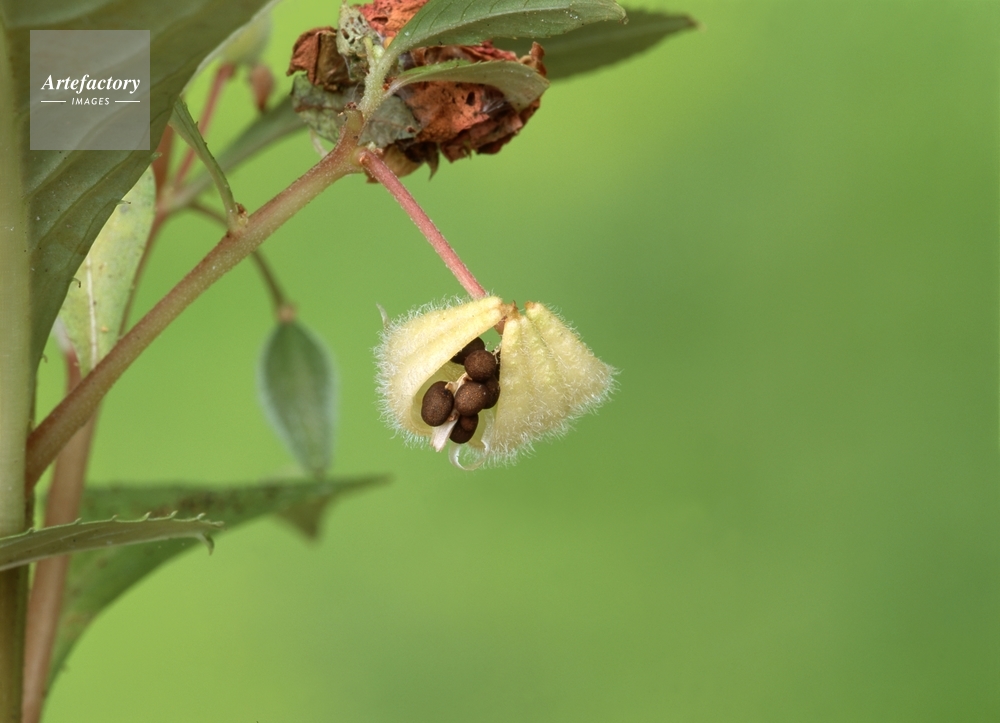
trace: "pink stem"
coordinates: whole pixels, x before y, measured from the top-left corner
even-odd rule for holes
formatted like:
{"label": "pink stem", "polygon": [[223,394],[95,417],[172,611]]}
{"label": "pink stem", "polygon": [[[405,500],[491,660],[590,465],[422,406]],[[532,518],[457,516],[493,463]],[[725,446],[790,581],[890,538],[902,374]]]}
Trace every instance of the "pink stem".
{"label": "pink stem", "polygon": [[368,173],[388,190],[414,222],[449,269],[469,294],[474,298],[483,298],[489,295],[460,258],[435,225],[392,171],[379,156],[371,152],[363,152],[358,160]]}
{"label": "pink stem", "polygon": [[[45,559],[37,564],[29,599],[26,628],[26,646],[24,677],[23,723],[36,723],[40,720],[45,699],[53,650],[57,636],[70,555]],[[87,423],[73,436],[57,457],[46,506],[45,526],[53,526],[72,523],[78,516],[96,416],[91,416]],[[81,379],[76,355],[71,348],[66,353],[68,391],[72,391]]]}

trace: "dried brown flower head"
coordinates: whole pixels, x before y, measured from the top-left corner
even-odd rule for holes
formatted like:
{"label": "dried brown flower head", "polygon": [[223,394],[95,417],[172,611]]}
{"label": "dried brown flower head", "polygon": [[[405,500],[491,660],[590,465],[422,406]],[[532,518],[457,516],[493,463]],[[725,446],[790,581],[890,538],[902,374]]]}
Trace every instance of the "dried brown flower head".
{"label": "dried brown flower head", "polygon": [[[406,175],[426,162],[434,173],[441,154],[451,162],[475,153],[495,154],[518,133],[540,105],[540,97],[524,107],[517,107],[496,87],[466,82],[433,81],[414,83],[402,88],[376,111],[362,140],[381,149],[385,161],[397,175]],[[340,115],[348,103],[359,101],[366,62],[363,38],[386,48],[406,22],[422,7],[426,0],[377,0],[371,3],[342,11],[341,28],[319,27],[302,34],[295,43],[288,73],[305,72],[296,81],[293,91],[294,108],[320,136],[336,141],[341,121]],[[400,56],[399,71],[457,60],[475,63],[501,61],[520,62],[545,75],[542,46],[534,44],[529,54],[520,58],[515,53],[494,47],[489,40],[474,46],[451,45],[416,49]]]}

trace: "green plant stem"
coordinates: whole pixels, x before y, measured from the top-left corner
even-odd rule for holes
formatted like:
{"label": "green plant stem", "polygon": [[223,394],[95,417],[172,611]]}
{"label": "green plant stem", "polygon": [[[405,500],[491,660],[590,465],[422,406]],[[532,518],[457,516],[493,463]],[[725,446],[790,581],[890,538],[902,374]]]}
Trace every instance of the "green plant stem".
{"label": "green plant stem", "polygon": [[[290,321],[294,319],[295,313],[294,306],[287,298],[263,252],[258,247],[251,255],[251,259],[258,270],[271,299],[274,311],[279,320]],[[228,226],[226,218],[217,211],[196,201],[192,201],[188,208],[212,219],[224,227]]]}
{"label": "green plant stem", "polygon": [[386,97],[384,86],[385,79],[397,58],[397,54],[391,45],[372,65],[365,79],[365,91],[359,105],[359,109],[366,119],[371,118]]}
{"label": "green plant stem", "polygon": [[132,328],[91,372],[48,416],[31,434],[28,441],[26,484],[31,488],[61,449],[93,413],[103,396],[139,355],[184,309],[221,277],[247,256],[285,222],[338,179],[360,170],[356,158],[357,144],[362,124],[360,114],[350,111],[338,144],[324,159],[249,217],[245,226],[227,233],[196,267],[191,271]]}
{"label": "green plant stem", "polygon": [[474,298],[482,298],[489,295],[451,246],[440,231],[401,182],[377,154],[365,150],[360,157],[360,162],[367,172],[388,190],[425,236],[435,251],[467,292]]}
{"label": "green plant stem", "polygon": [[0,655],[0,714],[0,719],[5,723],[19,723],[21,719],[23,676],[24,644],[24,631],[28,585],[28,566],[23,566],[0,572]]}
{"label": "green plant stem", "polygon": [[[15,117],[16,95],[9,62],[10,52],[5,34],[0,31],[0,166],[3,176],[0,186],[0,537],[18,534],[26,527],[27,499],[24,486],[26,438],[28,434],[34,389],[34,374],[30,359],[31,309],[28,222],[22,194],[21,167],[22,144],[27,140],[18,133]],[[28,575],[27,568],[0,573],[0,723],[15,723],[20,720],[24,645],[24,626]]]}
{"label": "green plant stem", "polygon": [[[28,603],[25,642],[23,723],[36,723],[40,721],[45,699],[53,649],[57,634],[70,555],[44,559],[37,564]],[[70,523],[77,519],[84,486],[87,463],[89,457],[96,419],[96,412],[60,452],[56,460],[46,503],[45,526],[56,526]],[[81,379],[77,355],[70,344],[64,351],[67,370],[67,392],[72,391]]]}
{"label": "green plant stem", "polygon": [[278,321],[289,322],[295,319],[295,306],[287,298],[265,256],[258,249],[252,254],[251,259],[258,270],[271,298],[273,309]]}

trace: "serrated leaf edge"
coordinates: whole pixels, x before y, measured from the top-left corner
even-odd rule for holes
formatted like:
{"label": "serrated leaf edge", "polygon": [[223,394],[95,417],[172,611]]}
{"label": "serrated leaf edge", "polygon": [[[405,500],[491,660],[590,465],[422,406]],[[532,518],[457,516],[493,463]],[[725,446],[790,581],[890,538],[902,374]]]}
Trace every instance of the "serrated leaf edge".
{"label": "serrated leaf edge", "polygon": [[[208,520],[203,513],[193,518],[177,519],[178,511],[163,517],[153,517],[148,513],[138,520],[121,520],[114,516],[107,520],[85,522],[80,518],[69,524],[42,528],[31,528],[18,535],[0,538],[0,571],[39,561],[47,558],[110,547],[136,544],[189,537],[198,539],[206,545],[210,554],[215,547],[210,533],[223,529],[224,522]],[[157,531],[139,529],[137,537],[118,540],[108,539],[109,535],[122,535],[125,531],[121,526],[131,526],[155,524],[159,527],[164,523],[172,523],[170,528]],[[69,534],[73,528],[81,529],[81,534],[89,535],[81,542],[73,537],[73,547],[67,550],[59,536]],[[37,543],[51,546],[39,552],[37,547],[31,547],[29,541],[34,542],[36,537],[53,536],[51,541]],[[17,549],[26,546],[26,550]]]}

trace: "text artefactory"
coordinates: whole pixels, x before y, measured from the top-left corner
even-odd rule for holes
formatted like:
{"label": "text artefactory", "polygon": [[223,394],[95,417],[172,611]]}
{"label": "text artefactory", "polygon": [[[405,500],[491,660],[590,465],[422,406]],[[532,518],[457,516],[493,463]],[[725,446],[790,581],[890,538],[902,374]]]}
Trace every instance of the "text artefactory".
{"label": "text artefactory", "polygon": [[97,90],[127,90],[131,87],[128,94],[133,94],[139,89],[140,79],[120,79],[111,77],[98,79],[85,75],[81,78],[66,78],[54,80],[51,74],[40,88],[44,90],[71,90],[78,94],[86,90],[90,91]]}

